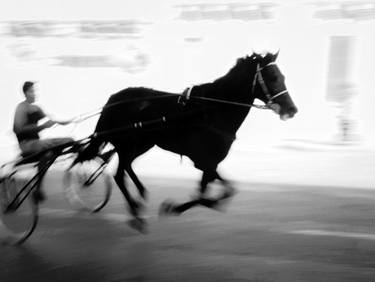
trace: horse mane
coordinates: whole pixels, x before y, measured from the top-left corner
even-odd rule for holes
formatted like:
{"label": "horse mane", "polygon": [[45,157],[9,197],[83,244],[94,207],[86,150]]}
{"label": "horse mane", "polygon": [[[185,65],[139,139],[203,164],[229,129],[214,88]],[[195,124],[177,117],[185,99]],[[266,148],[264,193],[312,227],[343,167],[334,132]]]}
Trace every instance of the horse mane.
{"label": "horse mane", "polygon": [[[207,94],[212,91],[218,93],[223,92],[227,92],[227,89],[237,89],[238,85],[241,85],[242,80],[248,80],[252,72],[256,73],[255,72],[257,63],[263,63],[270,60],[274,54],[268,52],[264,54],[260,54],[253,52],[252,54],[242,57],[238,58],[235,64],[225,75],[214,80],[215,81],[199,84],[194,86],[196,91],[199,89]],[[129,87],[124,89],[123,89],[113,95],[111,102],[117,102],[117,100],[128,99],[134,97],[144,97],[156,95],[173,94],[168,92],[160,91],[151,88],[139,87]]]}
{"label": "horse mane", "polygon": [[254,72],[255,70],[255,64],[252,64],[258,60],[259,60],[260,55],[254,53],[249,56],[242,57],[237,59],[236,64],[223,76],[213,81],[215,82],[212,83],[216,83],[220,84],[222,82],[227,82],[232,80],[236,80],[236,78],[241,77],[241,74],[245,73],[249,73],[251,67],[254,66]]}
{"label": "horse mane", "polygon": [[225,99],[232,100],[233,96],[232,97],[233,91],[238,93],[237,90],[244,85],[250,85],[249,81],[253,72],[255,75],[256,67],[257,63],[263,61],[263,56],[256,53],[251,53],[253,54],[243,57],[237,59],[235,64],[225,75],[218,78],[209,83],[205,83],[195,86],[195,91],[196,95],[201,95],[216,98],[220,98]]}
{"label": "horse mane", "polygon": [[244,73],[248,74],[252,69],[257,70],[255,68],[256,64],[266,64],[272,61],[275,55],[269,52],[263,54],[259,54],[254,52],[249,56],[242,57],[237,59],[236,63],[224,76],[217,79],[213,82],[218,82],[232,80],[237,77],[242,75]]}

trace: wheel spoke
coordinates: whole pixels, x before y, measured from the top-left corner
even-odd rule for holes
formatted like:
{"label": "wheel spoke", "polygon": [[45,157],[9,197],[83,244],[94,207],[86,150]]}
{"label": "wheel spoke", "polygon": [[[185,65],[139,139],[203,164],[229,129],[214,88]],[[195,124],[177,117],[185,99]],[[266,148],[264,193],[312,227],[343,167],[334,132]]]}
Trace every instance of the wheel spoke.
{"label": "wheel spoke", "polygon": [[[31,234],[36,226],[38,218],[38,209],[30,195],[24,195],[24,193],[19,193],[28,183],[23,179],[13,176],[4,180],[0,185],[0,203],[1,207],[0,212],[0,240],[6,243],[14,244],[24,242]],[[29,187],[26,187],[25,191],[28,191]]]}
{"label": "wheel spoke", "polygon": [[86,210],[92,212],[96,212],[102,209],[108,201],[111,194],[112,184],[109,176],[105,171],[106,164],[99,157],[82,163],[78,163],[65,173],[65,191],[66,197],[72,206],[78,209]]}

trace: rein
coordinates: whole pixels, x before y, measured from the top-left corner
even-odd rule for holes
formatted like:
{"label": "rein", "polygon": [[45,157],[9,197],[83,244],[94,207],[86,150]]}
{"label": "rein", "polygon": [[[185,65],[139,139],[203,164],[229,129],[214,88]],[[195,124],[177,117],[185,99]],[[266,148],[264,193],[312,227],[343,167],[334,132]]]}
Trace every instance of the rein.
{"label": "rein", "polygon": [[[200,96],[191,96],[194,86],[188,88],[181,94],[166,94],[158,96],[153,97],[139,98],[113,103],[80,115],[74,118],[73,117],[73,122],[78,123],[82,122],[95,116],[101,114],[103,110],[109,108],[122,104],[141,101],[149,100],[153,100],[166,98],[173,97],[178,97],[178,103],[184,105],[185,105],[187,101],[191,99],[207,101],[242,107],[262,109],[267,110],[272,109],[273,100],[280,96],[288,93],[287,89],[281,91],[273,95],[272,96],[263,78],[262,70],[271,65],[277,65],[274,61],[262,67],[261,68],[258,62],[252,85],[252,92],[253,94],[257,83],[258,82],[262,89],[268,101],[265,105],[251,104],[236,102],[220,99],[206,97]],[[139,127],[148,122],[139,122],[130,127],[136,128]],[[165,117],[160,118],[162,119],[157,119],[158,121],[165,122]]]}
{"label": "rein", "polygon": [[91,118],[102,113],[103,110],[109,108],[119,105],[134,102],[138,102],[148,100],[153,100],[171,97],[182,96],[179,94],[166,94],[162,95],[153,97],[139,98],[131,99],[114,103],[107,105],[104,106],[79,115],[73,118],[73,122],[79,123]]}
{"label": "rein", "polygon": [[231,105],[240,106],[250,108],[252,107],[260,109],[271,109],[266,105],[248,104],[244,103],[234,102],[231,101],[218,99],[205,97],[197,96],[195,96],[190,98],[198,100],[203,100],[215,102]]}
{"label": "rein", "polygon": [[[190,99],[203,100],[221,103],[225,104],[245,107],[250,108],[252,107],[260,109],[271,109],[267,105],[247,104],[246,103],[234,102],[226,100],[211,98],[199,96],[188,96],[185,94],[167,94],[154,97],[150,97],[135,99],[128,100],[115,103],[107,105],[97,109],[81,114],[73,118],[73,122],[78,123],[82,122],[95,116],[101,114],[104,109],[113,107],[118,105],[123,104],[134,102],[149,100],[154,100],[166,98],[171,97],[179,97],[179,104],[181,98],[186,101]],[[188,88],[188,93],[192,91],[193,87]]]}

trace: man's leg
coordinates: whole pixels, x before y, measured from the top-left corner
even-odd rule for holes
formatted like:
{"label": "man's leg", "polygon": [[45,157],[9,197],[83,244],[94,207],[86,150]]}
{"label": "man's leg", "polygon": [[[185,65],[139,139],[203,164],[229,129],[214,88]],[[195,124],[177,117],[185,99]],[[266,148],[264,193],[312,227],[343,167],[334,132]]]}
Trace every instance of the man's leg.
{"label": "man's leg", "polygon": [[52,151],[53,148],[60,145],[74,141],[72,138],[49,138],[51,139],[32,140],[20,145],[21,149],[24,154],[35,154],[40,152],[44,152],[40,159],[38,163],[38,171],[39,177],[38,175],[37,181],[36,188],[33,194],[33,197],[36,202],[43,202],[46,198],[45,194],[42,188],[42,181],[48,169],[47,165],[48,166],[51,161],[53,162],[56,157],[56,153]]}
{"label": "man's leg", "polygon": [[48,169],[46,166],[49,166],[51,161],[52,163],[57,157],[56,153],[52,150],[57,146],[75,141],[71,138],[49,138],[45,139],[39,140],[39,151],[45,151],[38,164],[38,171],[39,175],[35,192],[33,196],[37,202],[41,202],[46,200],[46,196],[44,191],[42,187],[42,181]]}
{"label": "man's leg", "polygon": [[69,143],[74,142],[74,139],[70,138],[49,138],[45,139],[39,140],[39,151],[45,151],[49,149],[52,149],[57,146]]}
{"label": "man's leg", "polygon": [[51,151],[47,151],[41,158],[39,162],[38,163],[38,176],[35,190],[33,194],[33,198],[35,202],[42,202],[46,200],[46,196],[44,191],[42,187],[42,181],[48,169],[47,167],[54,156],[53,152]]}

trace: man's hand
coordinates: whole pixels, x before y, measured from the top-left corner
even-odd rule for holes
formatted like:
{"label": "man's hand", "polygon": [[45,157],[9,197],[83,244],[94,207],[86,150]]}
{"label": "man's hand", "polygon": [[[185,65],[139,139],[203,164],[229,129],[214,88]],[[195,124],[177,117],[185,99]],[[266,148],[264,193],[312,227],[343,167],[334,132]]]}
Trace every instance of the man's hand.
{"label": "man's hand", "polygon": [[57,122],[58,124],[63,125],[67,125],[73,122],[73,119],[69,119],[71,120],[59,121]]}

